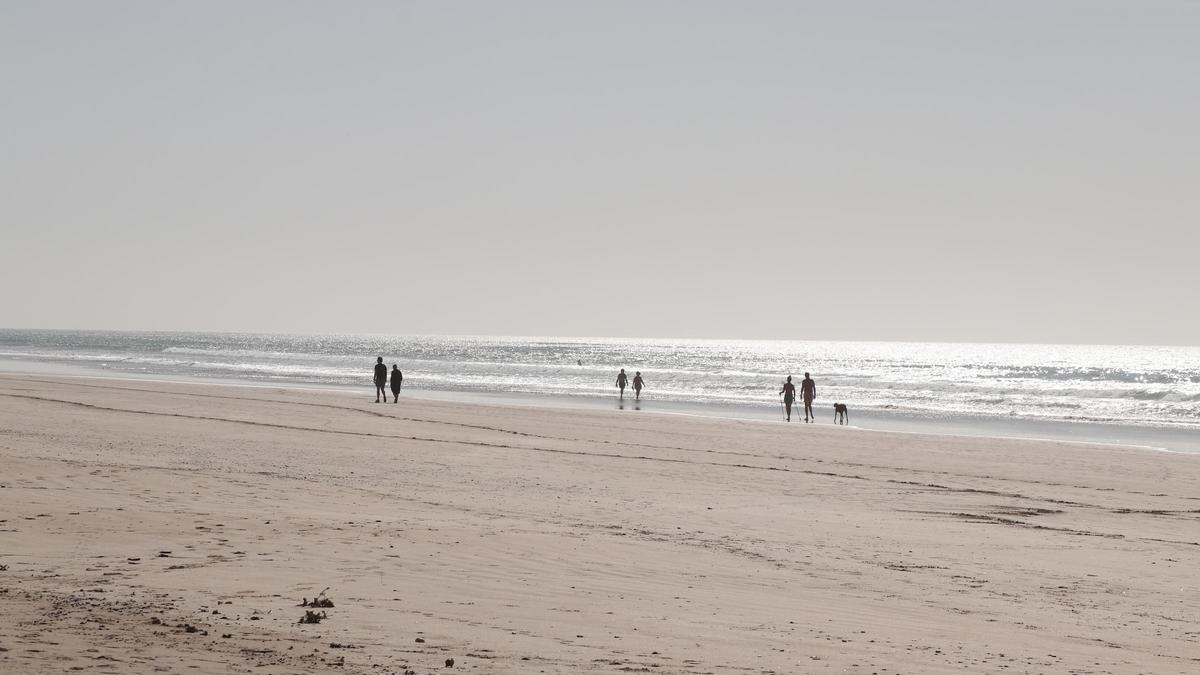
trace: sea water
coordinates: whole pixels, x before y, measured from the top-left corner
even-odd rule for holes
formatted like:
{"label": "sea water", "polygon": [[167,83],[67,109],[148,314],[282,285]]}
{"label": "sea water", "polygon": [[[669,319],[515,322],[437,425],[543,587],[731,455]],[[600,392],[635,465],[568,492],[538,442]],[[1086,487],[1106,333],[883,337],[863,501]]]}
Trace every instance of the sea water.
{"label": "sea water", "polygon": [[376,356],[404,371],[406,389],[444,393],[516,395],[562,403],[612,396],[618,369],[642,373],[651,400],[699,412],[738,409],[777,412],[782,381],[789,374],[798,382],[807,370],[816,381],[822,409],[837,401],[849,404],[853,414],[1074,422],[1160,428],[1200,433],[1200,347],[656,339],[519,337],[340,335],[13,330],[0,330],[0,360],[51,365],[57,370],[191,378],[285,385],[363,387],[369,390]]}

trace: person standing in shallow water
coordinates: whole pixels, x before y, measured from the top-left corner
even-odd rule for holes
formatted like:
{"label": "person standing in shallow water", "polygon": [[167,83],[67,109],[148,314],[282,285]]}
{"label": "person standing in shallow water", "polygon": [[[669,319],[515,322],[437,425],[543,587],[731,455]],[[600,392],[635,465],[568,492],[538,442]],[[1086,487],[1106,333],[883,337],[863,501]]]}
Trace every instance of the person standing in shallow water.
{"label": "person standing in shallow water", "polygon": [[627,384],[627,377],[623,368],[621,368],[619,373],[616,379],[616,385],[620,390],[620,395],[622,399],[623,397],[624,390]]}
{"label": "person standing in shallow water", "polygon": [[644,382],[640,373],[640,371],[637,371],[632,381],[632,385],[635,391],[635,399],[640,401],[640,393],[644,385]]}
{"label": "person standing in shallow water", "polygon": [[398,364],[394,364],[390,376],[390,386],[394,399],[393,403],[398,403],[398,396],[401,390],[403,378],[402,372],[398,368]]}
{"label": "person standing in shallow water", "polygon": [[377,362],[374,368],[374,380],[377,398],[376,403],[380,403],[380,395],[386,403],[386,391],[388,375],[387,369],[383,362],[383,356],[377,357]]}
{"label": "person standing in shallow water", "polygon": [[784,383],[780,393],[783,395],[783,399],[786,412],[786,420],[790,422],[790,417],[792,405],[795,399],[795,387],[792,383],[792,377],[789,375]]}
{"label": "person standing in shallow water", "polygon": [[810,416],[812,422],[815,422],[815,414],[812,409],[812,403],[816,396],[815,382],[810,377],[810,375],[807,371],[801,385],[801,394],[804,400],[805,420],[806,423],[810,422]]}

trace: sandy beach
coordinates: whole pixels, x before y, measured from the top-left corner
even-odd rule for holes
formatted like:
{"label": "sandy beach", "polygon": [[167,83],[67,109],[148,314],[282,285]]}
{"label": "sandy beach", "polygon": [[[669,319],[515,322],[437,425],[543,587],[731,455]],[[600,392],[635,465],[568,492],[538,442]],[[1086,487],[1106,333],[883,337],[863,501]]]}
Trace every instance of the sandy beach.
{"label": "sandy beach", "polygon": [[[1200,670],[1200,457],[1113,446],[871,432],[856,429],[608,411],[526,408],[401,399],[398,405],[374,404],[372,395],[7,374],[0,384],[0,672],[398,673],[767,672],[939,673],[944,672],[1194,673]],[[333,604],[318,624],[301,624],[302,602],[324,591]]]}

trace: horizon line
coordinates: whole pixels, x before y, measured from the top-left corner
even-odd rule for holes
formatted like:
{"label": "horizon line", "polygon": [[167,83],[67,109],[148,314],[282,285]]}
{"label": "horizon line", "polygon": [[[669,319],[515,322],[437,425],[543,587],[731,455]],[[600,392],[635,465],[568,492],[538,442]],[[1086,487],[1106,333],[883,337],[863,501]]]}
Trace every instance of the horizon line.
{"label": "horizon line", "polygon": [[815,343],[824,342],[894,344],[1001,345],[1084,347],[1155,347],[1196,349],[1200,346],[1176,343],[1099,343],[996,340],[970,340],[866,339],[823,338],[803,339],[785,338],[645,336],[555,335],[532,335],[469,333],[388,333],[360,332],[229,330],[197,330],[175,329],[10,327],[0,327],[0,331],[87,332],[185,334],[277,336],[348,336],[398,338],[480,338],[510,340],[530,340],[534,339],[573,340],[672,341]]}

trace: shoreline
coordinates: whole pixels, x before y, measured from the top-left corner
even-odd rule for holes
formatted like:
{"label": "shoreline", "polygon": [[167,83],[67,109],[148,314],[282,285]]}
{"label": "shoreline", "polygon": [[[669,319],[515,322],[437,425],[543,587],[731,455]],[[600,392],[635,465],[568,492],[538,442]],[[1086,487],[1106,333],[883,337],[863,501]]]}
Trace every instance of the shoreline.
{"label": "shoreline", "polygon": [[[1200,454],[1200,434],[1197,430],[1133,424],[1124,425],[1105,422],[953,415],[944,416],[889,413],[885,411],[851,409],[851,427],[866,431],[1067,442],[1137,447],[1155,451]],[[640,402],[646,409],[637,408],[632,398],[574,396],[561,398],[534,393],[453,391],[412,387],[404,390],[402,397],[441,401],[582,411],[611,409],[633,412],[679,415],[701,418],[779,422],[773,408],[712,404],[689,404],[655,400],[650,393]],[[368,396],[369,386],[326,385],[294,382],[265,382],[223,378],[116,373],[95,368],[73,366],[57,368],[54,363],[0,359],[0,375],[42,375],[50,377],[84,378],[278,389]],[[813,426],[836,426],[826,421],[818,421]]]}

